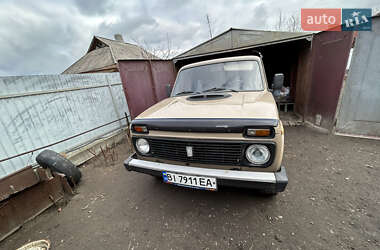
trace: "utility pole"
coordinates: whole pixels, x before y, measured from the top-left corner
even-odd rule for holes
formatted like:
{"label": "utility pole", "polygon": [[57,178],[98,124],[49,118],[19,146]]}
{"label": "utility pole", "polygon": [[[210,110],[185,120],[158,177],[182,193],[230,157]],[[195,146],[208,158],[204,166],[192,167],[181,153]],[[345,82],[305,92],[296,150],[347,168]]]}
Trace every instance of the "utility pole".
{"label": "utility pole", "polygon": [[206,17],[209,29],[210,37],[211,39],[212,37],[212,33],[210,21],[209,15],[207,13]]}

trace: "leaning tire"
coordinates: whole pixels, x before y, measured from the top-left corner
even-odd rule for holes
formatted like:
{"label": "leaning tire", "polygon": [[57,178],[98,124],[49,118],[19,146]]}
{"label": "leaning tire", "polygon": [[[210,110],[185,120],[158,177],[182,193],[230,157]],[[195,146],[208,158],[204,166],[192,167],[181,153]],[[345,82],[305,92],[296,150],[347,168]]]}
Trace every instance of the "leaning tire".
{"label": "leaning tire", "polygon": [[79,182],[81,178],[81,173],[79,169],[70,161],[59,154],[51,150],[43,150],[36,158],[37,163],[44,168],[48,168],[55,172],[61,173],[65,175],[70,185],[73,186]]}

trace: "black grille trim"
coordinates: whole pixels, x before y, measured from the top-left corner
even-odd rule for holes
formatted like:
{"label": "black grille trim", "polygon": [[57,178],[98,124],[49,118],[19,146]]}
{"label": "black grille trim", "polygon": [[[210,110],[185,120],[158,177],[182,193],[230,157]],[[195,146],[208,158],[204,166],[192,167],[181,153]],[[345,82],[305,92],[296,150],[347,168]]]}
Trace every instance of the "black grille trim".
{"label": "black grille trim", "polygon": [[[137,155],[153,157],[155,158],[190,163],[210,164],[219,165],[245,166],[260,167],[269,167],[273,162],[275,154],[275,142],[238,141],[220,140],[179,139],[177,138],[169,138],[137,137],[133,137],[132,139],[134,147],[137,138],[144,138],[149,141],[151,149],[148,155],[141,155],[136,149]],[[271,153],[271,158],[265,165],[254,165],[247,161],[245,157],[245,151],[248,146],[254,144],[259,144],[266,145],[269,149]],[[186,146],[193,146],[193,157],[187,157]]]}
{"label": "black grille trim", "polygon": [[136,119],[132,121],[132,125],[143,125],[148,127],[148,130],[168,131],[183,132],[201,132],[224,133],[242,133],[247,128],[273,127],[277,127],[279,122],[278,119],[250,118],[152,118],[148,119]]}

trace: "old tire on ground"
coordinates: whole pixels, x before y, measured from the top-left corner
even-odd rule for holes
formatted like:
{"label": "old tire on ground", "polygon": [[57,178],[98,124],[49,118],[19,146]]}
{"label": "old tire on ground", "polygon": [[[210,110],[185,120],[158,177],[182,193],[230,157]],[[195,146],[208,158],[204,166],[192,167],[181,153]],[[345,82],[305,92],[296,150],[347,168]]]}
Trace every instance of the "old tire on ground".
{"label": "old tire on ground", "polygon": [[37,163],[44,168],[48,168],[55,172],[61,173],[65,175],[70,185],[73,186],[79,182],[81,178],[81,173],[79,169],[70,161],[54,151],[50,150],[43,150],[36,158]]}

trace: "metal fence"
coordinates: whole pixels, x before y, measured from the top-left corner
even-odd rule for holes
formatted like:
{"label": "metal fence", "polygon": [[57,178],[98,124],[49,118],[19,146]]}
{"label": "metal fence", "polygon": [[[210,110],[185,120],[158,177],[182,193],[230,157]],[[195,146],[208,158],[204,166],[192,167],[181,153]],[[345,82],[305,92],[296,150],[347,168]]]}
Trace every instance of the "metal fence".
{"label": "metal fence", "polygon": [[98,127],[100,128],[54,145],[49,148],[58,152],[66,151],[125,126],[126,122],[124,113],[129,114],[128,108],[119,73],[105,73],[103,74],[56,75],[9,77],[0,77],[0,178],[4,177],[35,162],[35,157],[41,150],[3,161],[3,160],[30,150],[48,145]]}

